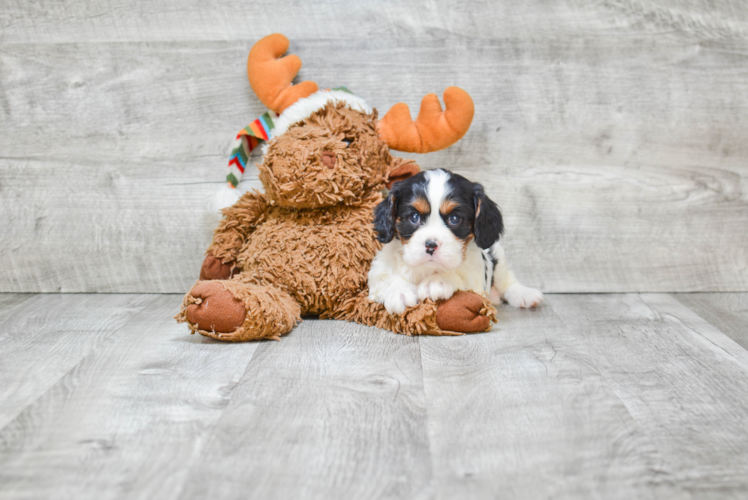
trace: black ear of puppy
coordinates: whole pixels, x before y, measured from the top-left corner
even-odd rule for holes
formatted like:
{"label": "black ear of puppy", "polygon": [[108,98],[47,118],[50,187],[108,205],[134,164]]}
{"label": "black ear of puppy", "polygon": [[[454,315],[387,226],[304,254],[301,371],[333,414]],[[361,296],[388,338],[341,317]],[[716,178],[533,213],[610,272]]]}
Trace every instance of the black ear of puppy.
{"label": "black ear of puppy", "polygon": [[476,215],[474,225],[474,234],[476,244],[481,248],[486,249],[490,247],[498,240],[504,231],[502,215],[496,204],[489,198],[485,194],[482,186],[476,184],[474,195],[475,211]]}
{"label": "black ear of puppy", "polygon": [[375,207],[374,214],[374,225],[378,241],[385,244],[392,241],[396,233],[395,223],[397,206],[396,197],[396,189],[393,189],[383,201]]}

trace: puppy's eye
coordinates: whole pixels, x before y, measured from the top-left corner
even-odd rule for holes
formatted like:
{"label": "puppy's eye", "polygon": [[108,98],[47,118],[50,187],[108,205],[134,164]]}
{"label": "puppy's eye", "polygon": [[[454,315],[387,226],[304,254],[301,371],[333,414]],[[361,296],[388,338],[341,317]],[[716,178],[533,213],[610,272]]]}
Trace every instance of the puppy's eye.
{"label": "puppy's eye", "polygon": [[410,221],[414,224],[418,224],[420,221],[420,214],[416,213],[413,213],[409,218]]}
{"label": "puppy's eye", "polygon": [[457,225],[461,220],[460,216],[459,216],[455,214],[451,214],[448,218],[448,222],[452,225]]}

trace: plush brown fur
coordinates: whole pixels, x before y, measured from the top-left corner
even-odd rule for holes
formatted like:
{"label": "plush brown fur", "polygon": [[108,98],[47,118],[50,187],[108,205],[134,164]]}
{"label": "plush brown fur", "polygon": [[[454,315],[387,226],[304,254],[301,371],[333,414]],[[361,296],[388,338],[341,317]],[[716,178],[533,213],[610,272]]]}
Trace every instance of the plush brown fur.
{"label": "plush brown fur", "polygon": [[[384,177],[393,161],[386,144],[378,138],[375,125],[377,117],[376,110],[370,116],[350,109],[343,104],[330,104],[273,141],[262,163],[257,165],[260,171],[260,179],[270,200],[285,207],[303,209],[326,207],[337,205],[358,205],[374,191],[380,191],[384,186]],[[323,152],[332,152],[337,160],[333,169],[322,164],[321,156]]]}
{"label": "plush brown fur", "polygon": [[[212,281],[230,293],[221,294],[214,284],[209,289],[199,284],[186,296],[177,321],[187,322],[193,332],[225,340],[275,339],[289,331],[305,315],[349,320],[406,334],[454,334],[458,331],[485,331],[495,319],[495,311],[486,298],[471,293],[441,304],[426,301],[400,315],[389,315],[382,305],[368,301],[367,276],[372,259],[380,247],[373,228],[373,209],[382,199],[381,191],[391,174],[416,170],[414,163],[391,156],[387,145],[377,136],[376,111],[368,115],[338,104],[329,104],[269,143],[263,163],[258,166],[265,193],[248,192],[233,206],[224,211],[224,218],[216,231],[204,265],[205,277],[224,277],[235,267],[241,271],[231,279]],[[236,319],[227,323],[217,317],[227,314]],[[329,151],[334,155],[334,165],[331,169]],[[438,312],[445,305],[440,319]]]}

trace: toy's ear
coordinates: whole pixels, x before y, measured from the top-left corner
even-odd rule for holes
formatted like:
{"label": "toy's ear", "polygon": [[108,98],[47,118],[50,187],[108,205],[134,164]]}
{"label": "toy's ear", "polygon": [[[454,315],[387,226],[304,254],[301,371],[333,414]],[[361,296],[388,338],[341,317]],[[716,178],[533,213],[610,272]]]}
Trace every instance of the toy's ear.
{"label": "toy's ear", "polygon": [[396,216],[399,197],[399,191],[395,187],[389,194],[380,204],[375,207],[374,214],[374,225],[378,241],[385,244],[392,241],[396,232]]}
{"label": "toy's ear", "polygon": [[388,189],[391,189],[393,184],[406,179],[420,172],[420,168],[413,160],[403,160],[395,157],[393,164],[393,168],[386,174],[385,183]]}
{"label": "toy's ear", "polygon": [[487,197],[481,185],[476,183],[474,190],[475,218],[474,225],[475,243],[481,248],[486,249],[491,247],[494,243],[498,241],[503,231],[503,219],[498,207],[491,199]]}

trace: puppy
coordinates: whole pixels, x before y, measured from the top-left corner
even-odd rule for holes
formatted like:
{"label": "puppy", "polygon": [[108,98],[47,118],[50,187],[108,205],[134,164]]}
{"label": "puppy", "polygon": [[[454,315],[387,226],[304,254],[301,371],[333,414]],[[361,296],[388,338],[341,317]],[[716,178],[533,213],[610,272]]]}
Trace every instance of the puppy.
{"label": "puppy", "polygon": [[502,216],[496,204],[486,196],[481,185],[443,169],[436,169],[423,172],[394,184],[388,197],[375,208],[375,227],[379,241],[386,244],[373,260],[368,277],[370,300],[384,304],[388,312],[397,314],[427,298],[434,300],[447,299],[457,290],[467,290],[487,293],[492,303],[497,304],[503,299],[514,307],[536,307],[543,299],[542,293],[519,283],[507,265],[502,247],[498,242],[503,230]]}

